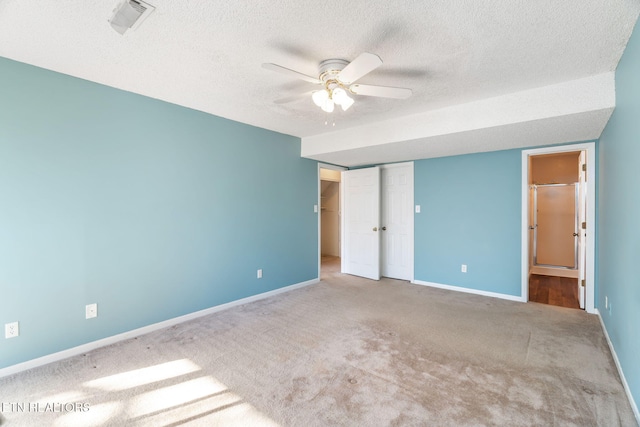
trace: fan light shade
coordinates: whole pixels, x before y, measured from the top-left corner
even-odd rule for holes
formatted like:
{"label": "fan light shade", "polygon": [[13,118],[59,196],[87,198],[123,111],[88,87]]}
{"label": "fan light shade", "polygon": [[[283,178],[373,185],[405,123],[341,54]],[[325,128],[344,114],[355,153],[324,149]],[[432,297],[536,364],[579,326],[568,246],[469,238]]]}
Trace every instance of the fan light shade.
{"label": "fan light shade", "polygon": [[323,104],[321,107],[324,112],[330,113],[334,111],[335,104],[334,104],[333,100],[329,99],[327,99]]}
{"label": "fan light shade", "polygon": [[345,94],[346,99],[342,102],[341,107],[343,111],[345,111],[353,105],[354,101],[352,98],[346,95]]}
{"label": "fan light shade", "polygon": [[332,91],[332,98],[336,104],[340,105],[345,112],[354,102],[354,100],[348,96],[345,90],[339,87]]}
{"label": "fan light shade", "polygon": [[344,100],[345,100],[347,96],[345,91],[344,90],[344,89],[338,87],[332,91],[332,98],[334,102],[340,105],[341,105]]}
{"label": "fan light shade", "polygon": [[325,101],[329,100],[329,93],[325,90],[320,90],[312,92],[312,99],[315,104],[319,107],[322,107]]}

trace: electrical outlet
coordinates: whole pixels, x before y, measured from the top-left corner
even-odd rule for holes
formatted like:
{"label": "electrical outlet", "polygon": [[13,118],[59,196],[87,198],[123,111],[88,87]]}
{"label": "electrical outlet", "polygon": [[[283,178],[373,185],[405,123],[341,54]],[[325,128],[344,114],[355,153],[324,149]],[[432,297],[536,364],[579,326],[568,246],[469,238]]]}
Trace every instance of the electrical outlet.
{"label": "electrical outlet", "polygon": [[461,266],[461,271],[462,273],[466,273],[467,271],[467,265],[463,264]]}
{"label": "electrical outlet", "polygon": [[11,322],[13,323],[9,323],[5,324],[5,338],[9,338],[18,337],[19,335],[19,323],[17,322]]}
{"label": "electrical outlet", "polygon": [[97,317],[97,305],[95,302],[94,304],[90,304],[86,305],[85,309],[86,319],[94,318]]}
{"label": "electrical outlet", "polygon": [[260,279],[262,278],[262,273],[263,275],[262,269],[258,269],[257,272],[257,278]]}

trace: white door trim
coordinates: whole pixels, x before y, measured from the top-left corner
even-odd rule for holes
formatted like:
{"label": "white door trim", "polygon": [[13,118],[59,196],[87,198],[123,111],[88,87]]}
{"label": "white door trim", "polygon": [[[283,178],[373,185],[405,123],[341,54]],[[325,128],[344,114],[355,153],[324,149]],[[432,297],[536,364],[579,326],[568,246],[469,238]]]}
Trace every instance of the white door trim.
{"label": "white door trim", "polygon": [[[410,167],[411,171],[411,189],[408,203],[408,209],[411,214],[410,217],[409,250],[409,259],[411,272],[409,281],[413,284],[414,278],[414,234],[415,236],[414,221],[415,217],[414,210],[414,197],[415,191],[414,184],[415,186],[414,173],[414,161],[406,162],[390,164],[381,165],[380,169],[389,169],[399,167]],[[384,185],[384,183],[381,183],[381,192]]]}
{"label": "white door trim", "polygon": [[596,233],[595,208],[595,185],[596,181],[595,166],[596,159],[595,142],[586,143],[522,150],[521,204],[521,280],[522,284],[521,293],[521,299],[525,302],[529,300],[528,289],[529,247],[528,239],[529,235],[529,225],[528,210],[530,165],[529,157],[535,155],[579,151],[586,150],[587,158],[587,210],[586,215],[587,219],[586,272],[586,287],[585,310],[589,313],[595,313],[595,237]]}
{"label": "white door trim", "polygon": [[586,221],[586,203],[588,199],[588,194],[587,171],[581,166],[587,163],[586,155],[585,151],[581,151],[579,158],[579,221],[578,239],[579,249],[578,258],[579,278],[578,289],[580,308],[585,309],[586,307],[586,288],[582,287],[583,280],[586,280],[586,276],[585,265],[587,265],[586,260],[586,252],[585,241],[586,233],[590,230],[584,230],[580,227],[580,223]]}
{"label": "white door trim", "polygon": [[[318,249],[317,247],[318,261],[318,280],[321,276],[321,257],[322,259],[321,250],[321,184],[321,180],[320,169],[326,169],[338,171],[344,171],[348,168],[329,164],[319,163],[317,165],[317,203],[315,209],[316,209],[317,219]],[[340,209],[342,209],[342,193],[343,195],[342,180],[339,184]]]}

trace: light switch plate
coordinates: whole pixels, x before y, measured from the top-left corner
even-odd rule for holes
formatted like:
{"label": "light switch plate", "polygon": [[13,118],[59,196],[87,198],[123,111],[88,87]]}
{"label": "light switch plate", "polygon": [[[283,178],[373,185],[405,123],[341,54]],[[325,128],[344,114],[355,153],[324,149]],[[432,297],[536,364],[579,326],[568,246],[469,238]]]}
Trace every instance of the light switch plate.
{"label": "light switch plate", "polygon": [[419,205],[415,205],[415,213],[420,213],[421,211],[421,206]]}

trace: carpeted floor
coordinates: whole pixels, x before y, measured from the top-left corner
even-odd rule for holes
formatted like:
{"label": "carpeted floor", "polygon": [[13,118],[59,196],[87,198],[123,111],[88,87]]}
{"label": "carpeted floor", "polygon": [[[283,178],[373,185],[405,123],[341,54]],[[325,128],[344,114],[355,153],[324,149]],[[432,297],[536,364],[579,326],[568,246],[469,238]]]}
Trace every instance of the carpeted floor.
{"label": "carpeted floor", "polygon": [[[324,267],[321,283],[204,317],[0,380],[0,402],[6,402],[0,419],[1,426],[173,426],[184,425],[225,426],[235,425],[296,426],[478,426],[491,425],[530,426],[632,426],[636,424],[597,318],[582,311],[531,303],[525,304],[425,287],[388,279],[377,282],[337,273],[335,266]],[[41,411],[50,403],[74,402],[77,407],[57,407],[62,412],[25,412],[5,406],[15,402],[38,403]]]}

